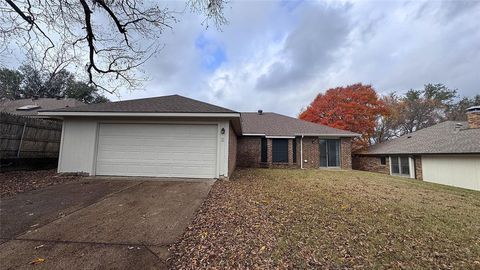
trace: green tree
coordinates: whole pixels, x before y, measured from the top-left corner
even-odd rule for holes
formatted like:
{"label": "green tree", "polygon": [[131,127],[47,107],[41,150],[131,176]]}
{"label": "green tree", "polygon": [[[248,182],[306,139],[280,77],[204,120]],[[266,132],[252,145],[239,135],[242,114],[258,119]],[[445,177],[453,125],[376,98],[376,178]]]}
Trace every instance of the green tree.
{"label": "green tree", "polygon": [[400,99],[401,106],[399,107],[400,111],[399,119],[400,125],[400,133],[403,134],[410,133],[420,129],[428,127],[438,123],[446,119],[446,113],[449,107],[453,104],[454,100],[457,96],[457,90],[449,88],[442,84],[427,84],[423,89],[419,90],[411,89],[402,97]]}
{"label": "green tree", "polygon": [[14,70],[4,69],[0,70],[0,92],[1,98],[10,100],[35,97],[48,98],[63,97],[76,99],[85,103],[101,103],[110,101],[106,97],[100,94],[98,88],[92,85],[76,80],[74,75],[70,72],[66,70],[61,70],[52,72],[40,71],[29,65],[22,65],[18,71]]}
{"label": "green tree", "polygon": [[0,71],[0,100],[12,100],[21,98],[20,93],[21,84],[23,80],[23,76],[22,73],[16,70],[11,70],[3,67]]}
{"label": "green tree", "polygon": [[476,106],[480,105],[480,95],[477,94],[477,95],[471,98],[465,97],[461,99],[457,102],[449,106],[447,110],[447,118],[448,120],[457,121],[466,121],[467,117],[466,115],[466,111],[469,107]]}
{"label": "green tree", "polygon": [[98,94],[97,88],[93,86],[87,84],[83,82],[73,81],[68,84],[68,86],[65,91],[65,96],[81,101],[88,104],[97,103],[105,103],[109,101],[105,96]]}

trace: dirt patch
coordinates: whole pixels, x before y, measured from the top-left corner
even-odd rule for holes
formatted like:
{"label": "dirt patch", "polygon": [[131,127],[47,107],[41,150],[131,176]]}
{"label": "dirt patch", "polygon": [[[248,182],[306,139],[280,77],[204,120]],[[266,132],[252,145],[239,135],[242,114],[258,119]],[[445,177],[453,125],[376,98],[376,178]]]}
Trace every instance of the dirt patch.
{"label": "dirt patch", "polygon": [[68,176],[66,175],[60,175],[56,173],[56,170],[41,170],[37,171],[16,171],[4,172],[0,173],[0,198],[4,198],[9,197],[16,194],[38,189],[49,186],[68,182],[75,181],[82,179],[81,177],[73,175]]}
{"label": "dirt patch", "polygon": [[236,171],[232,181],[219,181],[213,187],[208,198],[183,236],[171,249],[170,267],[177,269],[354,269],[479,269],[480,262],[480,193],[412,180],[372,173],[351,171],[291,170],[252,169]]}

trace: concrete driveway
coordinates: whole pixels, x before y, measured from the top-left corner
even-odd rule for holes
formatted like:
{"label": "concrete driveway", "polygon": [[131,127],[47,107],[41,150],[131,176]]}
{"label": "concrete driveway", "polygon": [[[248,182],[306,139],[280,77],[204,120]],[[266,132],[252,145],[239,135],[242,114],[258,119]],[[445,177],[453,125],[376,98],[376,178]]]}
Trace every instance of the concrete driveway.
{"label": "concrete driveway", "polygon": [[[86,181],[63,184],[19,195],[0,201],[0,263],[3,269],[161,269],[165,269],[165,260],[168,256],[168,248],[183,232],[190,222],[196,210],[207,196],[214,181],[157,181],[138,179],[133,180],[101,178],[94,178]],[[39,258],[45,260],[34,265],[32,262]]]}

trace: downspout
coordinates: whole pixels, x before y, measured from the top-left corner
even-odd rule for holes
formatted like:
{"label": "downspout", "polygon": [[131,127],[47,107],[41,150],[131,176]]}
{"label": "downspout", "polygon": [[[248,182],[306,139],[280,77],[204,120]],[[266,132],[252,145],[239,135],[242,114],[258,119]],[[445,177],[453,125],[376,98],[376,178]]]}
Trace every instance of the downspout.
{"label": "downspout", "polygon": [[301,138],[300,151],[301,165],[301,169],[303,169],[303,161],[304,163],[303,158],[303,139],[304,135],[302,135]]}

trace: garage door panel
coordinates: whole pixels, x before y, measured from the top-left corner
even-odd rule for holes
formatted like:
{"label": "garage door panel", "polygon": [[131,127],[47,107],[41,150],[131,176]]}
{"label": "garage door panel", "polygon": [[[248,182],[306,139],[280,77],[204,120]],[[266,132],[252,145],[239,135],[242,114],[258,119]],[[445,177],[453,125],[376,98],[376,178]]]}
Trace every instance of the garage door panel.
{"label": "garage door panel", "polygon": [[216,176],[217,144],[217,125],[174,125],[152,124],[101,124],[99,129],[96,175],[158,176],[163,177],[188,177],[211,178]]}
{"label": "garage door panel", "polygon": [[480,190],[480,156],[475,156],[422,156],[422,171],[424,181],[476,190]]}

